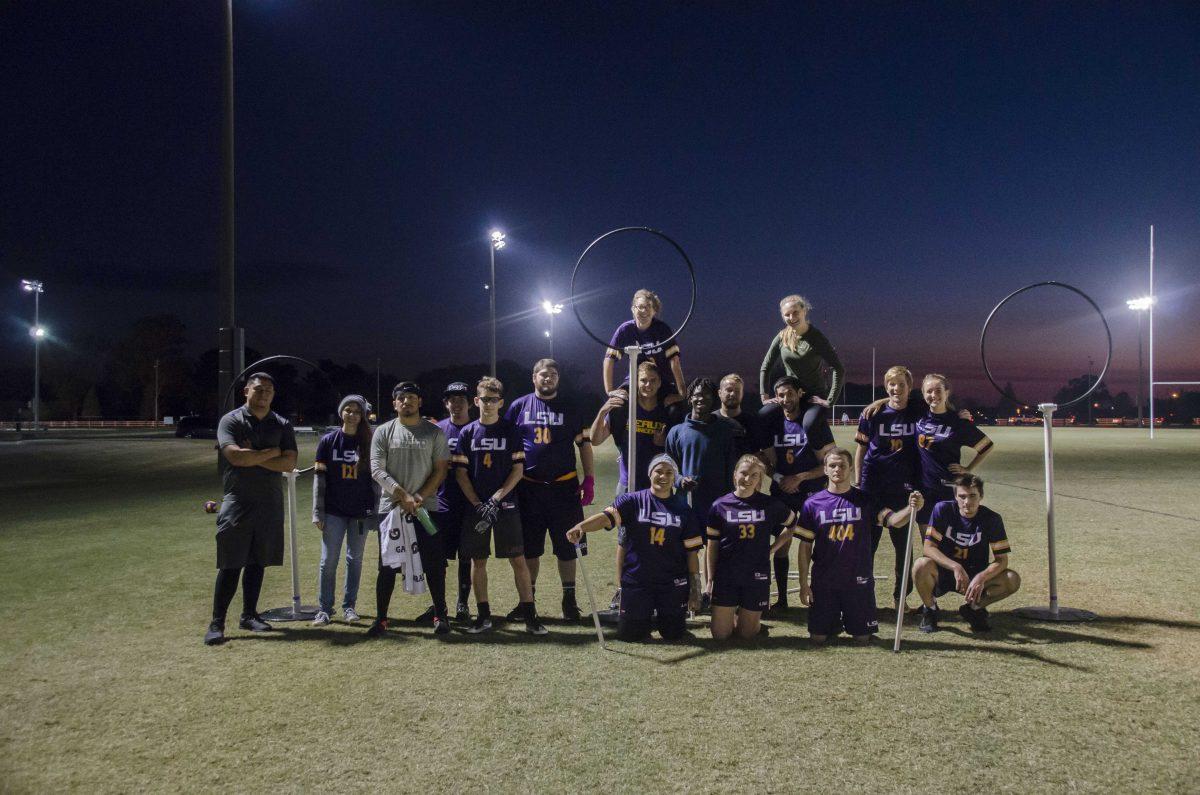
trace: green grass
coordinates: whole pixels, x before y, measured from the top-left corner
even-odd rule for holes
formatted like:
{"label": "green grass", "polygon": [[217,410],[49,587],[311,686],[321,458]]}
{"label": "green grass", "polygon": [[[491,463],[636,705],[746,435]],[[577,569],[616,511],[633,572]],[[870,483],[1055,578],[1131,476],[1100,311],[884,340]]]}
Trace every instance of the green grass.
{"label": "green grass", "polygon": [[[202,502],[220,496],[211,441],[109,439],[0,444],[3,637],[0,641],[0,790],[400,790],[413,791],[706,790],[1197,790],[1200,709],[1200,589],[1197,585],[1200,434],[1165,430],[1152,444],[1138,431],[1056,430],[1060,593],[1064,605],[1091,608],[1103,618],[1082,626],[1028,623],[1008,611],[1047,600],[1040,430],[994,429],[997,450],[985,464],[986,502],[1005,516],[1025,590],[995,608],[991,636],[971,636],[953,612],[938,635],[921,636],[911,627],[900,656],[884,645],[810,649],[800,609],[791,611],[760,644],[721,649],[700,633],[696,643],[597,646],[592,629],[550,620],[551,636],[537,640],[505,630],[480,638],[459,634],[436,640],[428,628],[403,621],[384,641],[364,642],[364,627],[285,625],[265,638],[233,630],[225,647],[203,647],[214,570],[213,517],[202,513]],[[589,569],[599,599],[611,596],[613,536],[597,534]],[[303,522],[300,545],[303,594],[313,600],[319,547],[317,532]],[[286,568],[269,570],[261,605],[287,605],[291,587]],[[492,563],[493,603],[505,610],[516,598],[506,565]],[[543,613],[555,617],[560,594],[551,558],[538,589]],[[610,444],[601,449],[599,494],[611,494],[615,475]],[[364,615],[373,612],[374,559],[368,557],[360,602]],[[397,594],[392,614],[412,618],[428,602]],[[880,604],[890,604],[891,581],[879,582]],[[886,543],[876,569],[891,570]],[[311,461],[312,440],[301,449],[301,462]],[[890,642],[890,618],[880,631]]]}

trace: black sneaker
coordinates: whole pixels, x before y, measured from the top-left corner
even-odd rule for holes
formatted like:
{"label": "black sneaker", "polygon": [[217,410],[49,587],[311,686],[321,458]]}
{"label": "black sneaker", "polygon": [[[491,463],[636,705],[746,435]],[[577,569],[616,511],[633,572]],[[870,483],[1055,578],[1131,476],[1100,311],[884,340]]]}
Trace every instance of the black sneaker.
{"label": "black sneaker", "polygon": [[465,600],[460,600],[456,606],[456,611],[455,620],[462,622],[469,622],[471,619],[468,604]]}
{"label": "black sneaker", "polygon": [[239,626],[241,629],[253,632],[263,632],[270,631],[273,627],[256,614],[243,614],[239,622]]}
{"label": "black sneaker", "polygon": [[446,618],[434,617],[433,622],[434,630],[434,634],[439,635],[443,635],[448,634],[451,630],[449,622]]}
{"label": "black sneaker", "polygon": [[763,613],[764,616],[771,615],[776,615],[781,612],[789,609],[789,605],[786,599],[780,598]]}
{"label": "black sneaker", "polygon": [[388,620],[385,618],[381,619],[377,618],[366,631],[366,636],[373,638],[382,637],[385,633],[388,627]]}
{"label": "black sneaker", "polygon": [[534,614],[525,619],[525,626],[528,633],[537,636],[543,636],[548,634],[548,630],[541,622],[537,616]]}
{"label": "black sneaker", "polygon": [[931,608],[922,606],[919,611],[920,618],[919,629],[921,632],[928,633],[934,632],[938,630],[938,609],[935,607]]}
{"label": "black sneaker", "polygon": [[207,631],[204,636],[204,643],[211,646],[223,644],[226,639],[224,633],[224,626],[222,622],[213,620],[210,624]]}
{"label": "black sneaker", "polygon": [[420,623],[431,621],[435,618],[436,612],[434,607],[430,606],[419,616],[415,620]]}
{"label": "black sneaker", "polygon": [[489,631],[494,627],[490,616],[479,615],[471,625],[465,630],[471,634],[478,634]]}
{"label": "black sneaker", "polygon": [[610,602],[609,606],[610,610],[619,610],[620,606],[621,589],[619,587],[614,594]]}
{"label": "black sneaker", "polygon": [[524,609],[521,604],[519,604],[506,614],[504,620],[507,622],[519,622],[525,620]]}
{"label": "black sneaker", "polygon": [[760,624],[760,628],[758,633],[756,637],[761,638],[769,637],[770,633],[770,629],[768,625],[764,624]]}
{"label": "black sneaker", "polygon": [[965,603],[959,609],[959,613],[968,623],[972,631],[977,632],[987,632],[991,630],[991,627],[986,609],[982,608],[974,608]]}
{"label": "black sneaker", "polygon": [[564,597],[562,603],[563,618],[568,621],[580,621],[582,618],[582,614],[574,598]]}

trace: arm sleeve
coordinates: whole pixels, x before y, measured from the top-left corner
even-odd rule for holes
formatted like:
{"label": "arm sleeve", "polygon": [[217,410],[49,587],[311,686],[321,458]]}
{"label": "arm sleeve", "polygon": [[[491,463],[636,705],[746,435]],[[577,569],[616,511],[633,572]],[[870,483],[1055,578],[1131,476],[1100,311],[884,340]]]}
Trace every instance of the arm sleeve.
{"label": "arm sleeve", "polygon": [[443,430],[439,427],[435,425],[436,432],[433,438],[432,446],[433,460],[435,462],[448,460],[450,457],[450,452],[447,438]]}
{"label": "arm sleeve", "polygon": [[388,444],[386,434],[377,430],[372,439],[370,464],[372,479],[381,486],[382,491],[391,494],[398,484],[386,471]]}
{"label": "arm sleeve", "polygon": [[326,471],[317,470],[312,474],[314,475],[313,486],[313,522],[324,521],[325,517],[325,501]]}
{"label": "arm sleeve", "polygon": [[280,448],[281,452],[291,451],[292,452],[298,452],[294,429],[292,425],[285,421],[282,428],[281,435]]}
{"label": "arm sleeve", "polygon": [[832,370],[832,374],[830,390],[826,399],[832,404],[839,398],[844,382],[844,368],[835,350],[823,333],[813,327],[814,334],[806,336],[815,351]]}
{"label": "arm sleeve", "polygon": [[856,442],[864,447],[869,446],[872,434],[872,421],[864,417],[860,416],[856,436]]}
{"label": "arm sleeve", "polygon": [[994,557],[1010,554],[1011,550],[1002,519],[997,513],[991,523],[987,537],[993,556]]}
{"label": "arm sleeve", "polygon": [[803,540],[812,543],[815,539],[815,529],[817,525],[806,502],[799,513],[794,531],[796,536]]}
{"label": "arm sleeve", "polygon": [[217,445],[218,449],[226,446],[237,445],[235,434],[237,423],[235,418],[232,412],[222,417],[218,425],[217,434]]}
{"label": "arm sleeve", "polygon": [[940,545],[948,526],[948,522],[946,520],[944,507],[939,502],[933,509],[924,534],[925,539]]}
{"label": "arm sleeve", "polygon": [[723,518],[720,511],[715,504],[709,510],[705,522],[705,534],[707,538],[716,540],[720,538],[720,531]]}
{"label": "arm sleeve", "polygon": [[695,551],[701,548],[704,544],[704,540],[699,527],[696,515],[694,511],[688,510],[683,513],[683,525],[681,529],[681,540],[686,551]]}
{"label": "arm sleeve", "polygon": [[622,339],[622,335],[625,325],[621,323],[614,331],[611,337],[606,356],[615,360],[619,360],[624,357],[623,351],[624,343]]}
{"label": "arm sleeve", "polygon": [[979,442],[988,438],[975,424],[969,421],[959,418],[957,422],[958,428],[961,435],[961,440],[964,446],[975,447]]}
{"label": "arm sleeve", "polygon": [[470,442],[473,435],[470,428],[464,428],[460,433],[456,452],[451,456],[451,468],[468,468],[469,464],[468,452],[470,449]]}
{"label": "arm sleeve", "polygon": [[778,364],[780,359],[780,335],[776,334],[765,355],[760,368],[760,394],[763,400],[771,397],[769,380],[771,372]]}

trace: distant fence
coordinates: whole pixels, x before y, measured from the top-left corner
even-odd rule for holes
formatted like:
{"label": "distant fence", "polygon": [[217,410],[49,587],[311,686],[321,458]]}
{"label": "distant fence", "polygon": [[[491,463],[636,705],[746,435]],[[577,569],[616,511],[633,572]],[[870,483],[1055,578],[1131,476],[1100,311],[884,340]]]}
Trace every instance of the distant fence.
{"label": "distant fence", "polygon": [[[160,422],[149,420],[97,420],[40,421],[40,426],[51,429],[92,429],[115,428],[166,428],[174,426]],[[30,420],[21,422],[21,429],[29,429],[33,428],[33,422]],[[3,426],[8,429],[15,429],[15,425],[11,422]]]}

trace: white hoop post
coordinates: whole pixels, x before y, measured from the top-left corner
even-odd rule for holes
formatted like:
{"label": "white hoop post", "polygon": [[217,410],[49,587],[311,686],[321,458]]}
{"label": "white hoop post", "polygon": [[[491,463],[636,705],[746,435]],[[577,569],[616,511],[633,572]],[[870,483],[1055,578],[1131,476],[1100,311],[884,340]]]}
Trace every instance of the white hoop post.
{"label": "white hoop post", "polygon": [[300,592],[299,567],[297,543],[297,502],[296,481],[299,474],[298,469],[283,473],[286,484],[285,511],[288,530],[288,542],[290,557],[292,599],[290,607],[274,608],[263,612],[263,618],[274,621],[300,621],[314,618],[318,608],[302,606]]}
{"label": "white hoop post", "polygon": [[1154,402],[1154,306],[1155,302],[1154,293],[1154,228],[1151,224],[1150,229],[1149,267],[1149,319],[1149,410],[1150,414],[1149,421],[1149,439],[1154,440],[1155,417]]}
{"label": "white hoop post", "polygon": [[594,624],[600,648],[604,650],[606,646],[603,630],[601,626],[599,614],[597,610],[593,592],[587,575],[581,548],[581,544],[575,544],[576,558],[580,574],[583,580],[588,597]]}
{"label": "white hoop post", "polygon": [[911,509],[908,523],[906,541],[906,548],[903,572],[900,585],[900,596],[897,612],[893,652],[898,653],[900,648],[904,617],[906,594],[909,577],[909,573],[912,563],[912,539],[914,527],[916,523],[916,511]]}
{"label": "white hoop post", "polygon": [[1048,544],[1049,592],[1049,608],[1028,607],[1020,608],[1014,612],[1023,617],[1038,620],[1064,622],[1090,621],[1096,618],[1096,614],[1086,610],[1060,607],[1058,602],[1054,516],[1054,463],[1052,441],[1052,429],[1053,415],[1058,406],[1053,403],[1042,403],[1037,406],[1043,416],[1044,434],[1044,457],[1046,500],[1046,519]]}
{"label": "white hoop post", "polygon": [[637,466],[636,445],[638,401],[637,383],[638,359],[641,352],[641,345],[625,346],[624,351],[629,361],[629,394],[627,416],[627,445],[626,462],[627,478],[626,493],[631,495],[636,489],[635,485]]}

